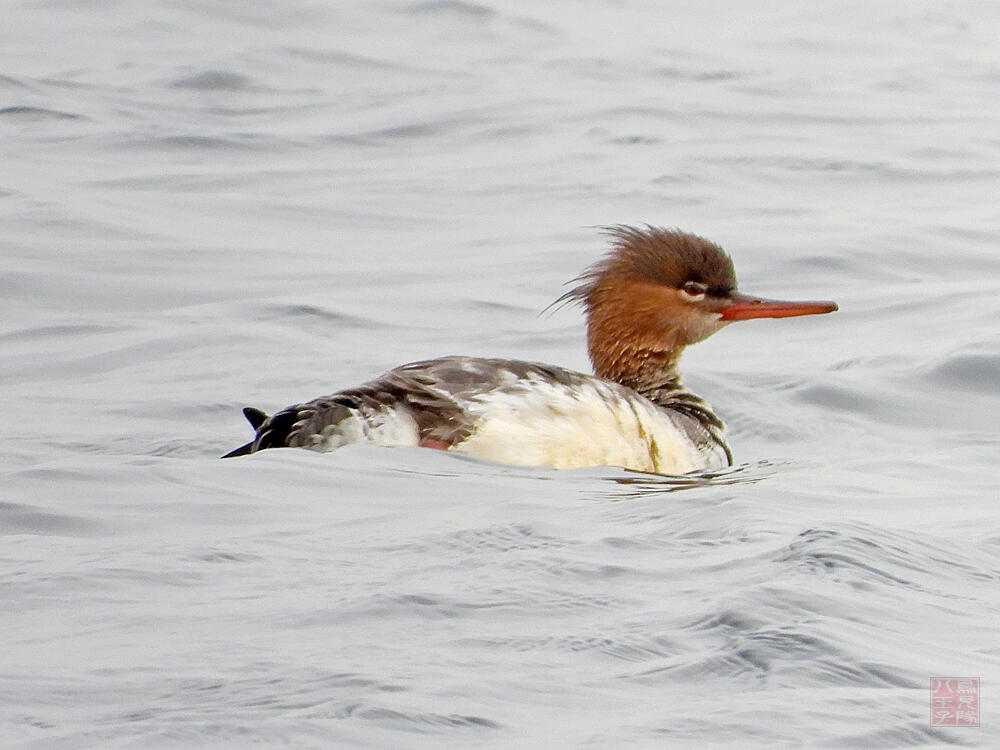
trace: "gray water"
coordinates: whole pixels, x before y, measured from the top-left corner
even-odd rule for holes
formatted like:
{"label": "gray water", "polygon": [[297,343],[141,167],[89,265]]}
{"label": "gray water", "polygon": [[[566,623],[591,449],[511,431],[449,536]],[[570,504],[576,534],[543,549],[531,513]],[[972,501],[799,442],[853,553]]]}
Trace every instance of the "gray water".
{"label": "gray water", "polygon": [[[630,0],[334,3],[7,2],[0,34],[0,392],[3,657],[0,666],[2,748],[865,748],[998,747],[1000,531],[996,530],[1000,280],[1000,9],[977,1],[689,3]],[[667,478],[603,468],[564,472],[504,466],[430,450],[353,447],[328,456],[290,450],[218,461],[251,435],[239,407],[274,409],[354,384],[401,362],[448,354],[511,356],[588,370],[579,310],[537,315],[604,248],[597,225],[646,222],[702,233],[732,252],[744,291],[775,297],[837,299],[836,315],[735,324],[685,355],[686,380],[726,418],[737,466],[716,476]],[[931,728],[928,681],[935,676],[982,677],[982,727]]]}

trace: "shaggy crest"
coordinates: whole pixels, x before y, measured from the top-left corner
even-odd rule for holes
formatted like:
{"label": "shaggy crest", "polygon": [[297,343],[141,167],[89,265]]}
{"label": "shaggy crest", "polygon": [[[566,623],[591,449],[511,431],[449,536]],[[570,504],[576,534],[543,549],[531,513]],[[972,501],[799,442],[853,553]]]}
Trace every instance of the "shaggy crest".
{"label": "shaggy crest", "polygon": [[554,301],[553,306],[578,303],[590,310],[595,302],[595,293],[603,283],[612,279],[644,281],[678,289],[689,280],[706,285],[710,296],[724,296],[736,289],[737,284],[732,261],[722,248],[705,238],[679,230],[647,226],[645,230],[625,225],[603,227],[603,232],[611,238],[611,248],[604,256],[571,282],[579,284]]}

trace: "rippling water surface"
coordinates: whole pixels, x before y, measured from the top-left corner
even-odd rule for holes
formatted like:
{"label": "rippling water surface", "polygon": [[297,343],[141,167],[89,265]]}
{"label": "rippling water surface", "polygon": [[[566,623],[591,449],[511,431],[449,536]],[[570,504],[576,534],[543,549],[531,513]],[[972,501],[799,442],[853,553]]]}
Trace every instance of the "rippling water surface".
{"label": "rippling water surface", "polygon": [[[0,307],[4,660],[0,666],[1,744],[8,748],[483,747],[870,748],[998,746],[1000,534],[996,528],[1000,293],[1000,113],[1000,11],[985,2],[729,3],[625,2],[121,3],[9,2],[0,54]],[[736,324],[685,355],[686,378],[726,418],[738,466],[714,476],[665,478],[604,468],[565,472],[507,467],[435,451],[354,447],[329,455],[277,450],[230,462],[216,460],[250,435],[238,409],[247,403],[270,410],[355,383],[403,361],[454,353],[523,357],[587,370],[579,312],[537,315],[604,248],[594,226],[623,222],[678,226],[720,241],[734,256],[744,290],[770,296],[838,299],[837,315]],[[929,681],[936,676],[982,677],[982,728],[931,727]]]}

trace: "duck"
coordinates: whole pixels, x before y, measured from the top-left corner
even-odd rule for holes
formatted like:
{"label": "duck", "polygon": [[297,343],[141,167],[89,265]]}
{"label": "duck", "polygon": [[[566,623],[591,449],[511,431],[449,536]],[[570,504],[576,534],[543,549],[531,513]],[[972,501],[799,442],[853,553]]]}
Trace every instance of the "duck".
{"label": "duck", "polygon": [[570,283],[574,286],[552,304],[580,304],[586,316],[587,348],[594,374],[582,373],[556,365],[510,359],[452,355],[400,365],[365,383],[271,413],[248,407],[242,411],[255,432],[252,440],[222,457],[230,458],[286,446],[328,453],[348,444],[366,443],[387,446],[417,446],[469,455],[517,466],[544,466],[560,469],[606,466],[670,475],[717,470],[733,465],[733,455],[724,438],[724,424],[708,403],[683,385],[678,364],[685,347],[703,340],[733,322],[761,318],[785,318],[829,313],[839,309],[835,301],[776,301],[739,292],[732,258],[718,245],[698,235],[672,228],[618,225],[603,228],[611,247]]}

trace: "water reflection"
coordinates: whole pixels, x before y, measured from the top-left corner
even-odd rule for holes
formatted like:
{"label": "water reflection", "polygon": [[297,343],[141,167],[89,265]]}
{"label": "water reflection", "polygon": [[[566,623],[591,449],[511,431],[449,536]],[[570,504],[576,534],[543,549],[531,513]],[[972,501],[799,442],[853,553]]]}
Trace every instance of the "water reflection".
{"label": "water reflection", "polygon": [[614,493],[610,499],[622,499],[630,497],[644,497],[651,494],[670,493],[694,489],[752,484],[758,483],[775,475],[787,462],[777,462],[762,460],[713,471],[694,473],[676,476],[663,475],[623,469],[625,476],[620,475],[600,477],[604,480],[629,487],[627,491]]}

